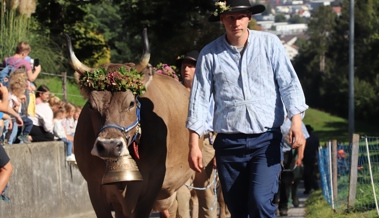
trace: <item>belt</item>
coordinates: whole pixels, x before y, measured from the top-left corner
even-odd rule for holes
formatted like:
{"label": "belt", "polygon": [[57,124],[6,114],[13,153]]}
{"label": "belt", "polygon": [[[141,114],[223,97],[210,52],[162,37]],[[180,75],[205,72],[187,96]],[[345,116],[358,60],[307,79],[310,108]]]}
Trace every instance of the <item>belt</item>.
{"label": "belt", "polygon": [[207,138],[211,138],[215,135],[214,132],[208,132],[203,135],[205,140],[206,137]]}
{"label": "belt", "polygon": [[215,133],[213,132],[208,132],[203,135],[204,139],[204,140],[208,139],[210,144],[213,145]]}

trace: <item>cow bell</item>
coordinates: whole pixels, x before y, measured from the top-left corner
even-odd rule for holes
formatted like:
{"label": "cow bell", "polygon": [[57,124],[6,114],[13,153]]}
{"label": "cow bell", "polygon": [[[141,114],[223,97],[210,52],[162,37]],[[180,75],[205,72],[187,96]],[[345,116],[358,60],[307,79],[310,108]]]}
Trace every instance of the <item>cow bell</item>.
{"label": "cow bell", "polygon": [[139,181],[143,180],[142,176],[134,159],[129,155],[118,158],[117,160],[107,160],[106,163],[106,168],[105,173],[102,179],[102,184],[108,184],[120,182],[131,181]]}

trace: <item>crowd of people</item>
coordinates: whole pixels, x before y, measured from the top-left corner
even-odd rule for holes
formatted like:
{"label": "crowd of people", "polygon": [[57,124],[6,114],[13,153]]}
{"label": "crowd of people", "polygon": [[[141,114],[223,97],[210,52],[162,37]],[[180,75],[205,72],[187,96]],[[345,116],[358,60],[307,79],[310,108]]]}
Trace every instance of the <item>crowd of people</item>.
{"label": "crowd of people", "polygon": [[26,42],[19,42],[14,55],[4,59],[2,67],[11,66],[13,70],[8,72],[0,77],[0,147],[0,194],[4,189],[6,184],[12,171],[12,167],[10,160],[3,147],[6,144],[26,143],[48,141],[63,141],[66,146],[66,161],[76,162],[73,152],[75,128],[78,116],[81,110],[81,106],[76,106],[68,102],[64,102],[58,97],[50,93],[50,89],[45,85],[41,85],[37,86],[35,82],[41,70],[41,66],[33,64],[29,55],[31,51],[30,45]]}

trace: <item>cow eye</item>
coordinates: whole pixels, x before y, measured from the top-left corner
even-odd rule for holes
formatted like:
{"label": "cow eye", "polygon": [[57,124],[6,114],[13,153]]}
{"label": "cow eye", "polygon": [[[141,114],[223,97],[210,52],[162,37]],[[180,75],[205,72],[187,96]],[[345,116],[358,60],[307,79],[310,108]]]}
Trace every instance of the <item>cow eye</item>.
{"label": "cow eye", "polygon": [[135,104],[135,102],[134,101],[130,102],[129,109],[129,110],[133,108]]}

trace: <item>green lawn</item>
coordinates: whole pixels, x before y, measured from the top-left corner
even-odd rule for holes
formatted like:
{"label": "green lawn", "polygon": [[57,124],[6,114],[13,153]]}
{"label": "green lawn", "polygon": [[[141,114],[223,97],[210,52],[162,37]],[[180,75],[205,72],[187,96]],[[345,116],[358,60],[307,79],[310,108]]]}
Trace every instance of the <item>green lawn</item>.
{"label": "green lawn", "polygon": [[[321,143],[327,142],[327,141],[335,139],[342,142],[349,142],[348,135],[348,120],[338,117],[332,115],[328,113],[322,112],[322,111],[311,108],[307,110],[303,121],[305,124],[309,124],[313,127],[315,132],[318,136]],[[362,135],[375,136],[379,136],[379,131],[378,127],[373,127],[375,126],[359,121],[355,121],[355,133]]]}
{"label": "green lawn", "polygon": [[[50,88],[50,92],[62,99],[63,94],[62,87],[62,79],[61,77],[45,75],[40,75],[35,82],[37,86],[41,85],[45,85]],[[73,105],[78,105],[82,106],[85,104],[86,100],[80,95],[80,91],[78,85],[72,81],[70,82],[68,78],[67,83],[67,98],[68,102],[75,104]]]}

